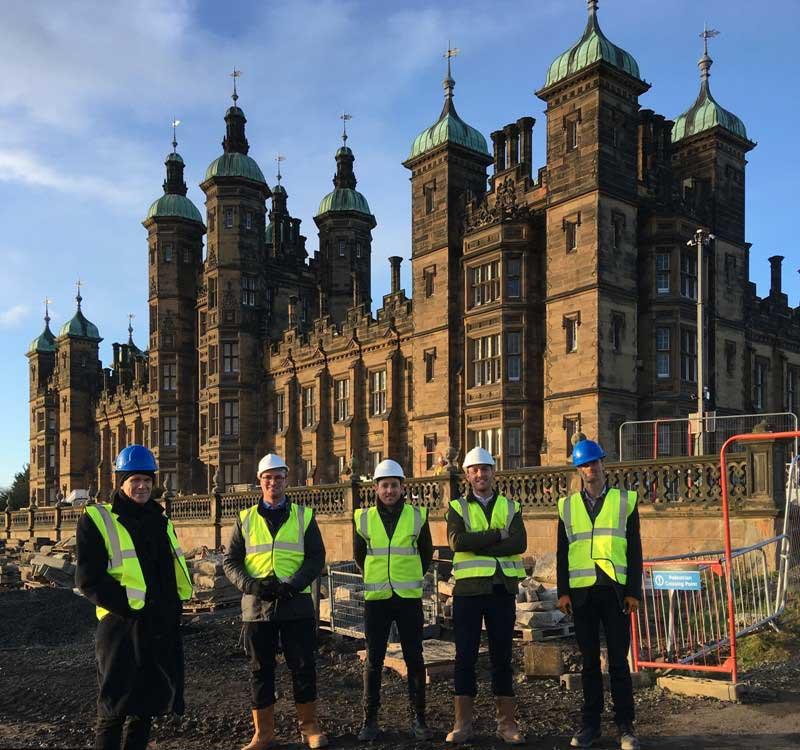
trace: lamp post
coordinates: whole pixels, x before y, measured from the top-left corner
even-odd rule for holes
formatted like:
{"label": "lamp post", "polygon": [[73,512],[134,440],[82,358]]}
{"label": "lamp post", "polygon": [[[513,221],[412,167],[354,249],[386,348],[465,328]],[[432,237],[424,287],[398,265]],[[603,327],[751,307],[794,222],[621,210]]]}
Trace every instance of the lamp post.
{"label": "lamp post", "polygon": [[693,238],[686,242],[688,247],[696,246],[697,278],[696,308],[697,316],[697,426],[696,455],[704,455],[704,405],[705,389],[704,384],[705,366],[704,307],[704,275],[703,250],[715,239],[714,235],[698,227]]}

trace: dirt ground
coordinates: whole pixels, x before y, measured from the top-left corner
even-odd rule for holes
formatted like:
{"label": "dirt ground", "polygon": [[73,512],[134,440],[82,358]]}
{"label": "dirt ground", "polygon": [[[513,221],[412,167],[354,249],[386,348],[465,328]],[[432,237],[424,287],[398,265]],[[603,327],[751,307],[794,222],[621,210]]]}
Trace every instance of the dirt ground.
{"label": "dirt ground", "polygon": [[[63,589],[0,592],[0,749],[37,748],[60,750],[91,748],[96,685],[93,658],[94,611],[86,601]],[[737,748],[800,748],[800,653],[789,659],[744,675],[753,688],[741,704],[725,704],[713,700],[680,698],[653,687],[636,693],[639,734],[644,748],[710,750]],[[232,609],[194,619],[184,629],[187,667],[187,714],[180,718],[157,720],[152,747],[158,750],[236,750],[249,740],[248,677],[244,654],[238,644],[240,624]],[[361,666],[356,654],[360,642],[322,635],[320,642],[319,681],[321,719],[334,747],[354,747],[361,720]],[[529,739],[526,747],[549,750],[569,747],[569,736],[579,719],[579,694],[562,691],[555,680],[527,681],[520,675],[517,686],[520,722]],[[416,742],[408,734],[409,721],[404,684],[393,672],[385,673],[381,721],[386,730],[372,747],[377,750],[442,747],[452,719],[451,683],[439,682],[429,688],[429,723],[436,733],[432,743]],[[277,718],[278,739],[285,748],[300,748],[288,676],[283,665],[279,667]],[[485,689],[477,701],[477,740],[467,747],[502,747],[494,737],[493,707]],[[598,747],[614,748],[612,726],[606,724],[607,736]],[[516,655],[517,674],[521,675],[521,647]]]}

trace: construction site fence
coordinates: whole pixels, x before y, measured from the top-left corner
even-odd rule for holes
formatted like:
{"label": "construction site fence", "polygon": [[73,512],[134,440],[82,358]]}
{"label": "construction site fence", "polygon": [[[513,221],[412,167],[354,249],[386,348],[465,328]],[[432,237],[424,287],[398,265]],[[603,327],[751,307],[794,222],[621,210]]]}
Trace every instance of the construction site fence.
{"label": "construction site fence", "polygon": [[[784,611],[789,593],[800,591],[800,465],[795,455],[789,464],[783,495],[784,501],[777,534],[756,544],[732,549],[729,516],[730,500],[728,483],[723,482],[723,501],[721,505],[723,536],[721,549],[691,552],[646,560],[643,567],[642,600],[638,611],[632,615],[632,652],[634,668],[668,668],[699,672],[720,672],[728,674],[735,683],[737,676],[736,639],[775,623]],[[763,440],[763,435],[731,436],[721,449],[721,467],[727,464],[726,450],[730,445]],[[800,435],[796,430],[770,436],[776,440],[792,441]]]}
{"label": "construction site fence", "polygon": [[[760,425],[767,425],[772,432],[798,431],[798,416],[792,412],[775,412],[754,414],[705,416],[700,419],[695,417],[626,421],[619,428],[618,437],[619,457],[621,461],[655,460],[673,457],[689,457],[697,454],[697,433],[702,425],[704,455],[718,455],[724,443],[734,435],[751,433]],[[791,442],[790,455],[797,455],[798,440]]]}
{"label": "construction site fence", "polygon": [[[354,561],[328,565],[328,594],[330,601],[330,631],[357,638],[364,638],[365,628],[364,606],[365,602],[363,576]],[[434,563],[425,577],[422,600],[424,625],[439,623],[438,584],[438,568]],[[390,634],[390,640],[397,641],[396,631]]]}

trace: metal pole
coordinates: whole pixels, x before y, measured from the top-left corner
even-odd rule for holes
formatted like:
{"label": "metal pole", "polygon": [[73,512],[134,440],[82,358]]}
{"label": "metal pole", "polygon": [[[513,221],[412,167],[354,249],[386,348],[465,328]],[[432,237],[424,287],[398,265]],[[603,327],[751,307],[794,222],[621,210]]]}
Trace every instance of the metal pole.
{"label": "metal pole", "polygon": [[703,249],[704,243],[703,230],[698,228],[696,232],[697,270],[697,303],[696,307],[697,317],[697,412],[698,416],[697,453],[700,456],[704,455],[704,423],[703,419],[704,411],[704,352],[703,281]]}

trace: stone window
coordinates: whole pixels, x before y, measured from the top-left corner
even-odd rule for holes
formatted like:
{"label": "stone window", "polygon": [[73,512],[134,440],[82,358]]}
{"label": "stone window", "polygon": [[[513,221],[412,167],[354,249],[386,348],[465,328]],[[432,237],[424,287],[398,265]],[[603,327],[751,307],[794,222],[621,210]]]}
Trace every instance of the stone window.
{"label": "stone window", "polygon": [[200,414],[200,444],[205,445],[207,441],[208,435],[208,415],[205,411]]}
{"label": "stone window", "polygon": [[735,373],[736,365],[736,342],[727,340],[725,342],[725,366],[727,375],[732,375]]}
{"label": "stone window", "polygon": [[656,252],[655,276],[656,282],[656,294],[670,294],[671,252]]}
{"label": "stone window", "polygon": [[239,404],[237,400],[227,400],[221,402],[222,408],[222,433],[226,436],[239,436]]}
{"label": "stone window", "polygon": [[217,408],[218,404],[212,402],[209,406],[209,437],[215,437],[218,431],[217,428],[217,419],[218,413]]}
{"label": "stone window", "polygon": [[43,470],[45,465],[45,448],[42,444],[37,447],[37,469]]}
{"label": "stone window", "polygon": [[224,214],[224,225],[226,229],[231,229],[234,225],[234,213],[232,208],[226,208]]}
{"label": "stone window", "polygon": [[425,376],[425,381],[429,382],[433,381],[435,374],[436,348],[425,350],[424,354]]}
{"label": "stone window", "polygon": [[184,248],[183,251],[183,264],[187,264],[191,263],[191,252],[189,248]]}
{"label": "stone window", "polygon": [[800,368],[788,365],[786,373],[786,387],[785,398],[786,410],[790,412],[798,412],[798,383],[800,372]]}
{"label": "stone window", "polygon": [[47,413],[48,429],[51,430],[56,430],[56,413],[55,409],[48,409]]}
{"label": "stone window", "polygon": [[518,469],[521,465],[521,435],[522,431],[520,426],[511,426],[506,428],[506,438],[507,448],[503,468],[506,469]]}
{"label": "stone window", "polygon": [[205,336],[207,331],[207,314],[204,310],[199,313],[199,336]]}
{"label": "stone window", "polygon": [[205,389],[207,386],[208,364],[205,360],[200,360],[199,364],[200,384],[200,389]]}
{"label": "stone window", "polygon": [[225,486],[237,485],[240,481],[240,468],[238,463],[222,463],[223,474],[223,478]]}
{"label": "stone window", "polygon": [[335,396],[334,413],[334,421],[339,422],[346,420],[350,416],[349,409],[349,378],[335,380],[334,389]]}
{"label": "stone window", "polygon": [[752,386],[752,402],[753,408],[760,411],[766,409],[767,405],[767,401],[766,396],[767,392],[768,372],[768,361],[757,356],[754,363]]}
{"label": "stone window", "polygon": [[166,416],[162,418],[162,439],[161,443],[162,447],[173,447],[176,445],[177,427],[177,416]]}
{"label": "stone window", "polygon": [[506,265],[506,295],[510,298],[519,298],[521,295],[521,270],[522,262],[520,257],[512,257],[507,260]]}
{"label": "stone window", "polygon": [[577,251],[578,241],[578,237],[577,233],[579,224],[579,221],[572,219],[574,220],[565,219],[563,223],[563,228],[565,236],[565,245],[567,254]]}
{"label": "stone window", "polygon": [[252,211],[246,211],[245,216],[245,227],[247,230],[251,230],[253,226],[253,215]]}
{"label": "stone window", "polygon": [[506,349],[505,353],[506,367],[506,377],[509,382],[518,382],[521,378],[521,361],[522,335],[521,331],[511,331],[506,333]]}
{"label": "stone window", "polygon": [[425,468],[425,469],[430,470],[434,468],[436,461],[436,451],[438,439],[436,433],[424,435]]}
{"label": "stone window", "polygon": [[611,328],[611,338],[612,350],[615,352],[621,352],[622,348],[623,335],[625,326],[625,314],[618,312],[612,313]]}
{"label": "stone window", "polygon": [[689,251],[682,251],[681,256],[680,291],[682,297],[693,300],[697,300],[697,271],[695,254]]}
{"label": "stone window", "polygon": [[375,470],[378,465],[383,459],[383,454],[381,450],[376,450],[369,453],[369,471],[370,475],[374,474]]}
{"label": "stone window", "polygon": [[563,317],[562,325],[565,331],[565,349],[567,353],[577,352],[578,348],[578,328],[580,324],[580,318],[579,313],[571,313]]}
{"label": "stone window", "polygon": [[338,241],[338,256],[344,258],[346,254],[346,242],[343,238]]}
{"label": "stone window", "polygon": [[282,433],[285,429],[286,425],[285,402],[285,396],[283,392],[275,393],[274,408],[274,425],[276,433]]}
{"label": "stone window", "polygon": [[251,307],[256,305],[256,297],[257,281],[255,277],[243,276],[241,278],[241,299],[242,305]]}
{"label": "stone window", "polygon": [[55,468],[56,451],[56,447],[54,443],[50,443],[47,447],[47,465],[50,469]]}
{"label": "stone window", "polygon": [[566,415],[563,419],[563,427],[565,432],[566,442],[566,457],[571,458],[573,447],[573,438],[580,430],[580,423],[581,419],[580,414],[575,415]]}
{"label": "stone window", "polygon": [[217,345],[211,345],[208,347],[209,357],[209,375],[213,375],[217,373],[217,364],[218,360],[217,355],[218,351],[217,349]]}
{"label": "stone window", "polygon": [[209,278],[207,287],[208,293],[208,307],[210,310],[215,308],[217,303],[217,282],[216,278]]}
{"label": "stone window", "polygon": [[173,261],[174,251],[173,245],[170,243],[163,245],[164,263],[170,263]]}
{"label": "stone window", "polygon": [[579,144],[579,134],[580,114],[576,113],[569,116],[565,119],[565,143],[566,151],[572,151],[578,148]]}
{"label": "stone window", "polygon": [[303,427],[308,428],[316,423],[316,409],[315,386],[307,386],[302,388]]}
{"label": "stone window", "polygon": [[431,266],[423,269],[424,293],[425,297],[428,298],[434,294],[435,286],[436,266]]}
{"label": "stone window", "polygon": [[671,371],[670,363],[671,357],[671,329],[668,327],[657,327],[655,332],[656,354],[656,374],[657,378],[661,379],[670,377]]}
{"label": "stone window", "polygon": [[696,382],[697,378],[697,338],[696,333],[693,329],[681,328],[681,379],[686,382]]}
{"label": "stone window", "polygon": [[492,261],[471,269],[471,279],[472,295],[471,293],[472,306],[475,307],[499,300],[500,294],[499,261]]}
{"label": "stone window", "polygon": [[427,184],[423,187],[424,205],[425,214],[428,215],[434,212],[435,208],[435,194],[436,190],[435,181]]}
{"label": "stone window", "polygon": [[162,364],[162,390],[167,391],[176,391],[177,371],[177,364],[173,363]]}
{"label": "stone window", "polygon": [[161,485],[166,489],[173,491],[176,489],[176,473],[173,471],[161,471],[160,474],[161,481]]}
{"label": "stone window", "polygon": [[480,386],[499,382],[501,369],[500,334],[494,334],[470,340],[473,378],[472,386]]}
{"label": "stone window", "polygon": [[45,428],[45,424],[46,416],[44,410],[39,410],[37,413],[37,432],[42,432]]}
{"label": "stone window", "polygon": [[228,373],[234,373],[239,371],[239,353],[238,342],[224,342],[222,345],[222,356],[223,372]]}
{"label": "stone window", "polygon": [[337,455],[337,467],[339,475],[343,475],[345,471],[346,467],[346,457],[343,455]]}
{"label": "stone window", "polygon": [[360,241],[356,241],[355,246],[355,255],[357,259],[361,259],[362,257],[362,244]]}
{"label": "stone window", "polygon": [[469,449],[473,447],[481,447],[487,450],[496,460],[500,459],[501,453],[501,429],[498,427],[468,431]]}
{"label": "stone window", "polygon": [[371,415],[375,416],[385,414],[387,406],[386,377],[386,369],[381,369],[370,373],[370,394],[371,398],[370,405],[370,409]]}
{"label": "stone window", "polygon": [[612,212],[612,248],[617,249],[621,247],[626,223],[625,215],[619,212]]}

